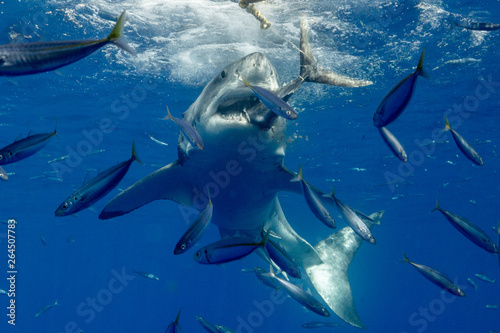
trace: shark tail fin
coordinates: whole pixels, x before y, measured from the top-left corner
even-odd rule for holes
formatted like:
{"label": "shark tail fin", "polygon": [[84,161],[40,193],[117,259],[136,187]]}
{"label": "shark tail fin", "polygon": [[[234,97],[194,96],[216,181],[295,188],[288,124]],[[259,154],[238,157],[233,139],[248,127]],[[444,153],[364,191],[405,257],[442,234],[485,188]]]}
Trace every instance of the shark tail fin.
{"label": "shark tail fin", "polygon": [[318,65],[309,43],[309,32],[306,21],[301,19],[300,30],[300,75],[305,81],[314,82],[337,86],[350,87],[359,87],[374,84],[370,81],[360,80],[347,77],[322,68]]}
{"label": "shark tail fin", "polygon": [[126,11],[123,11],[119,17],[113,29],[107,38],[108,41],[114,44],[123,50],[134,55],[136,55],[134,50],[127,44],[123,37],[123,29],[126,19]]}

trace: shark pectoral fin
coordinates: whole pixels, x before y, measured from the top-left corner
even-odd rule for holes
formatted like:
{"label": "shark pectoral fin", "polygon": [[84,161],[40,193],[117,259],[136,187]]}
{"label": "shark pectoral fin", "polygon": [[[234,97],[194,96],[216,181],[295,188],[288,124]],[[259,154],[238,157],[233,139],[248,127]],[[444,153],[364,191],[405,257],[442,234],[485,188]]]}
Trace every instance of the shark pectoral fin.
{"label": "shark pectoral fin", "polygon": [[108,219],[126,214],[150,202],[161,199],[166,200],[172,200],[180,204],[189,206],[192,205],[192,189],[189,184],[189,176],[184,168],[177,161],[163,167],[146,177],[137,182],[119,194],[108,203],[99,216],[100,219]]}
{"label": "shark pectoral fin", "polygon": [[300,30],[300,47],[301,51],[300,58],[300,75],[305,81],[314,82],[337,86],[348,87],[359,87],[373,84],[373,82],[369,81],[350,78],[333,72],[322,68],[318,65],[309,43],[309,32],[306,21],[301,19]]}
{"label": "shark pectoral fin", "polygon": [[[322,260],[324,264],[305,266],[305,270],[315,288],[330,308],[342,319],[353,326],[361,328],[365,327],[356,310],[348,277],[348,268],[356,253],[363,241],[350,227],[345,227],[318,243],[314,248]],[[369,215],[374,220],[374,224],[366,224],[370,229],[379,221],[383,214],[383,211]]]}

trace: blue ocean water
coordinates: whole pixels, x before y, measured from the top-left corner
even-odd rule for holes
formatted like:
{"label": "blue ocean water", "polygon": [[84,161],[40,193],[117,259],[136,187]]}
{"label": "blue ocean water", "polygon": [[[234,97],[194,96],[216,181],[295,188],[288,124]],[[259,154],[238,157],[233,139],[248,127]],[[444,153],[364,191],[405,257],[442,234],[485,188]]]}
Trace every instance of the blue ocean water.
{"label": "blue ocean water", "polygon": [[[4,147],[20,135],[52,132],[57,121],[57,134],[43,150],[28,159],[5,167],[10,180],[1,183],[0,220],[16,219],[16,326],[8,324],[8,296],[0,295],[0,332],[163,332],[182,307],[180,324],[184,332],[202,332],[195,315],[242,332],[299,332],[302,324],[323,319],[262,285],[254,276],[240,269],[266,265],[256,255],[221,266],[201,266],[192,259],[192,251],[175,257],[172,250],[187,226],[178,205],[170,202],[154,202],[126,216],[104,221],[96,218],[107,202],[121,190],[177,158],[178,127],[164,119],[167,104],[176,117],[189,108],[210,78],[226,65],[252,52],[260,51],[270,58],[284,83],[295,78],[299,70],[299,52],[286,41],[298,45],[300,17],[309,20],[312,48],[320,65],[342,74],[375,82],[370,87],[344,88],[305,83],[289,103],[301,114],[287,129],[289,141],[285,163],[292,171],[303,165],[306,180],[327,192],[333,185],[339,198],[366,214],[385,209],[381,224],[373,230],[377,245],[363,244],[348,271],[356,306],[368,332],[500,332],[500,309],[487,309],[486,304],[500,305],[500,283],[484,283],[473,275],[481,272],[493,279],[500,278],[497,256],[480,249],[456,231],[439,213],[431,213],[438,192],[442,208],[470,219],[497,241],[499,181],[497,145],[499,141],[497,108],[500,102],[499,31],[473,31],[455,27],[453,22],[499,22],[500,6],[497,1],[287,1],[276,0],[255,5],[273,25],[270,30],[260,30],[257,21],[234,2],[201,0],[51,1],[7,1],[0,3],[0,44],[23,38],[27,41],[105,38],[115,23],[107,18],[126,9],[129,17],[124,34],[137,53],[135,58],[110,45],[87,58],[55,72],[0,80],[0,146]],[[414,70],[423,47],[427,52],[424,66],[431,78],[419,78],[414,97],[401,117],[389,127],[406,149],[409,162],[401,163],[385,145],[372,122],[373,113],[386,93],[401,79]],[[134,163],[118,188],[89,209],[73,217],[55,218],[54,210],[87,176],[129,158],[133,139],[144,166]],[[292,228],[314,245],[330,233],[313,215],[301,196],[284,193],[278,196]],[[459,299],[443,293],[407,264],[401,264],[403,250],[412,260],[443,271],[463,287],[468,296]],[[461,154],[448,132],[442,133],[446,113],[453,127],[473,145],[485,161],[483,166],[476,166]],[[1,289],[8,290],[7,224],[0,224]],[[212,225],[199,243],[207,244],[219,238],[217,228]],[[149,280],[133,273],[133,269],[158,275],[159,281]],[[34,319],[39,309],[56,301],[60,304]],[[353,332],[359,329],[345,325],[331,330]],[[477,291],[466,282],[471,277],[478,285]],[[331,321],[342,323],[333,313]],[[346,224],[338,217],[339,228]]]}

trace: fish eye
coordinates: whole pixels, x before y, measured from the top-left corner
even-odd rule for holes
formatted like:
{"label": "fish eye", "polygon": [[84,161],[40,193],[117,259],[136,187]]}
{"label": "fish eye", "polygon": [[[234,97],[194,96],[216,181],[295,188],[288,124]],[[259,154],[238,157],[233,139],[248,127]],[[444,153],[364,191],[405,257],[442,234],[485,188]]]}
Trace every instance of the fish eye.
{"label": "fish eye", "polygon": [[225,70],[223,70],[220,74],[220,76],[223,80],[225,78],[226,74]]}
{"label": "fish eye", "polygon": [[287,115],[291,115],[291,111],[287,110],[286,113]]}
{"label": "fish eye", "polygon": [[75,195],[75,197],[73,197],[74,201],[78,201],[78,199]]}
{"label": "fish eye", "polygon": [[67,203],[64,203],[61,208],[63,209],[67,209],[68,207]]}
{"label": "fish eye", "polygon": [[186,245],[184,244],[182,244],[180,248],[183,250],[186,249]]}

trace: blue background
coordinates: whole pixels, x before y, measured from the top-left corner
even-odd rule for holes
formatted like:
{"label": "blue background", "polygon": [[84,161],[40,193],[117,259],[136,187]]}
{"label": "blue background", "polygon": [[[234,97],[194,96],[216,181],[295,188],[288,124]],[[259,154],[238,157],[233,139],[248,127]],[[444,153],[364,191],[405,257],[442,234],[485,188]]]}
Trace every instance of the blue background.
{"label": "blue background", "polygon": [[[201,266],[192,259],[193,251],[174,257],[173,248],[187,226],[177,205],[171,202],[154,202],[127,216],[103,221],[96,216],[116,193],[176,158],[177,126],[163,119],[167,103],[174,116],[180,116],[196,98],[206,83],[225,65],[256,50],[267,54],[284,83],[296,78],[299,68],[299,52],[277,34],[298,46],[300,17],[309,21],[313,51],[321,65],[342,74],[374,81],[373,86],[351,89],[306,83],[290,102],[301,114],[288,128],[289,143],[285,164],[294,171],[302,163],[307,180],[325,191],[335,185],[338,198],[365,213],[386,210],[381,225],[374,230],[377,245],[363,244],[348,272],[358,311],[369,332],[500,332],[500,309],[485,309],[486,304],[500,304],[500,287],[477,280],[473,275],[481,271],[493,279],[500,278],[497,256],[481,250],[456,231],[439,213],[430,214],[439,192],[441,206],[474,222],[498,242],[495,229],[499,217],[498,128],[500,93],[499,32],[471,31],[454,27],[450,20],[499,22],[499,1],[275,1],[256,5],[272,24],[271,30],[260,30],[257,21],[234,2],[201,0],[143,1],[5,1],[0,4],[0,43],[23,37],[25,41],[105,38],[114,25],[102,11],[118,14],[126,8],[129,18],[124,34],[139,56],[133,57],[110,45],[85,59],[55,72],[9,79],[0,77],[0,147],[10,143],[21,134],[51,132],[58,120],[58,135],[41,151],[31,158],[4,167],[11,179],[1,183],[0,221],[16,218],[16,267],[16,327],[7,324],[7,297],[0,294],[0,332],[65,332],[68,323],[89,332],[163,332],[182,307],[180,323],[184,332],[202,332],[194,316],[237,329],[241,319],[253,323],[252,332],[297,332],[305,322],[323,320],[289,298],[263,315],[255,304],[269,304],[274,292],[260,284],[254,275],[239,270],[265,264],[256,255],[219,267]],[[410,161],[403,165],[384,144],[372,122],[373,113],[386,93],[401,79],[413,71],[423,48],[428,49],[424,65],[431,79],[419,78],[413,99],[401,117],[389,127],[406,149]],[[134,163],[119,186],[90,210],[81,211],[76,217],[55,218],[54,209],[91,174],[129,158],[133,138],[144,166]],[[279,195],[285,214],[296,231],[314,245],[329,233],[316,219],[301,196],[284,193]],[[457,299],[444,294],[407,264],[400,264],[404,250],[411,259],[446,273],[464,287],[468,297]],[[433,131],[444,129],[444,113],[451,109],[451,125],[474,146],[485,162],[478,168],[460,153],[449,133],[440,133],[438,141],[422,148],[421,143],[433,139]],[[0,224],[0,288],[7,289],[6,224]],[[479,100],[477,93],[481,78],[495,82],[490,95]],[[80,156],[58,162],[71,167],[56,176],[53,161],[74,151]],[[96,133],[102,119],[112,124],[111,130],[91,140],[83,132]],[[113,271],[134,277],[118,293]],[[96,297],[105,303],[91,318],[87,299]],[[205,245],[218,239],[217,227],[211,226],[200,242]],[[61,304],[35,319],[35,312],[56,300]],[[155,274],[160,281],[148,280],[132,273],[133,269]],[[469,276],[478,284],[477,292],[465,282]],[[352,333],[358,329],[345,325],[335,330]],[[454,105],[467,110],[458,118]],[[428,308],[428,318],[419,313]],[[330,320],[342,323],[334,314]]]}

